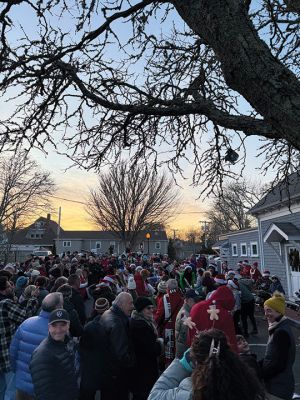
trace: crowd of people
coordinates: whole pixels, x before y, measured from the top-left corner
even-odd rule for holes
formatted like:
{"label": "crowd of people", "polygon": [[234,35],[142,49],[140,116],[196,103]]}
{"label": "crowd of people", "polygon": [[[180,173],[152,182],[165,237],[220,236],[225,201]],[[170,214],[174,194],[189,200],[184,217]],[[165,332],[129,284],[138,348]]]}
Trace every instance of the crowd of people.
{"label": "crowd of people", "polygon": [[[24,263],[1,265],[0,271],[0,400],[76,400],[94,400],[97,392],[101,392],[101,400],[146,400],[191,399],[196,400],[271,399],[291,400],[294,390],[294,378],[292,368],[295,358],[295,342],[285,312],[284,292],[278,276],[270,276],[269,270],[261,273],[256,262],[251,265],[245,260],[230,268],[226,263],[214,262],[214,257],[194,256],[181,262],[170,261],[167,256],[155,255],[151,257],[141,254],[107,255],[99,256],[75,252],[42,258],[31,256]],[[257,361],[255,355],[250,352],[247,338],[258,333],[254,310],[258,300],[263,305],[269,326],[269,338],[264,359]],[[248,328],[248,319],[252,326],[252,332]]]}

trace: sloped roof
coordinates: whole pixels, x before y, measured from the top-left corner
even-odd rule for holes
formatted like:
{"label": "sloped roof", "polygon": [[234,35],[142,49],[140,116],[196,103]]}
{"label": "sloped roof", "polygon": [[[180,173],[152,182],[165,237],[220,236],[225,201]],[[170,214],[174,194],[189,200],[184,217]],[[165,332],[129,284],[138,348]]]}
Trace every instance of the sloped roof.
{"label": "sloped roof", "polygon": [[272,223],[269,227],[263,238],[264,242],[276,242],[287,241],[300,240],[300,229],[295,226],[294,224],[287,222],[275,222],[277,223]]}
{"label": "sloped roof", "polygon": [[291,201],[295,201],[296,199],[300,199],[300,171],[298,171],[289,175],[286,181],[282,181],[277,185],[253,207],[249,211],[250,214],[255,215],[279,205],[286,205]]}
{"label": "sloped roof", "polygon": [[[29,226],[14,233],[12,237],[9,239],[11,244],[21,244],[28,245],[45,246],[51,246],[55,243],[53,242],[57,235],[57,231],[58,225],[56,222],[43,217],[40,217]],[[27,234],[31,229],[35,229],[35,224],[38,222],[44,222],[44,228],[45,230],[43,234],[43,238],[38,239],[26,238]],[[60,228],[60,233],[64,232],[62,228]]]}
{"label": "sloped roof", "polygon": [[212,245],[212,249],[217,249],[224,248],[229,246],[229,242],[228,239],[223,239],[225,240],[220,240],[215,243]]}

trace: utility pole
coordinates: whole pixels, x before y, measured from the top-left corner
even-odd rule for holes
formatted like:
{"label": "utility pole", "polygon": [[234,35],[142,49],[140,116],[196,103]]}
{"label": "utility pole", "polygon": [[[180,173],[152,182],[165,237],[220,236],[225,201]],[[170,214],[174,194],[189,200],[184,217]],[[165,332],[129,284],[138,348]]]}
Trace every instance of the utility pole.
{"label": "utility pole", "polygon": [[176,238],[176,232],[180,230],[178,229],[172,229],[173,231],[173,240],[177,239]]}
{"label": "utility pole", "polygon": [[59,207],[58,214],[58,219],[57,234],[57,248],[59,245],[60,232],[61,224],[61,207]]}
{"label": "utility pole", "polygon": [[201,223],[201,228],[203,229],[204,233],[204,245],[207,250],[207,228],[210,223],[210,222],[205,220],[203,221],[199,221],[200,225]]}

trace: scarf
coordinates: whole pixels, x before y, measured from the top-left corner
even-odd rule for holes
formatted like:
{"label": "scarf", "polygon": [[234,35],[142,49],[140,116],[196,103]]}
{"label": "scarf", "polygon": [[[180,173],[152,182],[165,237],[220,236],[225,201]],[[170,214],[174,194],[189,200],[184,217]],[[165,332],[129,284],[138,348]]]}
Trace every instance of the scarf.
{"label": "scarf", "polygon": [[153,319],[146,318],[143,314],[138,312],[135,310],[133,310],[131,317],[134,320],[140,321],[144,321],[147,325],[151,327],[151,328],[154,332],[157,338],[158,336],[157,329],[155,323]]}
{"label": "scarf", "polygon": [[270,334],[272,330],[273,330],[281,323],[288,318],[285,316],[284,316],[278,321],[274,321],[273,323],[269,324],[268,329],[268,330]]}

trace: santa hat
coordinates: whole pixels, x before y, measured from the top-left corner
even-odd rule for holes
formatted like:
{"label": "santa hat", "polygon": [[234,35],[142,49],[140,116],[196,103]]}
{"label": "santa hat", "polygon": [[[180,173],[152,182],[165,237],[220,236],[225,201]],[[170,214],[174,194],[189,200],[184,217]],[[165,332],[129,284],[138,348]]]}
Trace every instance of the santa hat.
{"label": "santa hat", "polygon": [[106,275],[103,279],[104,282],[107,282],[113,284],[115,283],[113,278],[112,277],[107,275],[107,277]]}
{"label": "santa hat", "polygon": [[238,283],[233,281],[234,280],[228,280],[227,286],[234,289],[239,289]]}
{"label": "santa hat", "polygon": [[226,284],[227,282],[225,278],[225,275],[223,274],[217,274],[214,279],[215,283],[222,285]]}
{"label": "santa hat", "polygon": [[269,270],[265,270],[265,272],[264,270],[262,276],[265,277],[271,276],[270,275],[270,271]]}
{"label": "santa hat", "polygon": [[253,266],[256,267],[258,267],[258,262],[256,260],[254,263],[253,261]]}
{"label": "santa hat", "polygon": [[229,270],[226,275],[226,277],[227,281],[230,277],[230,275],[234,275],[233,276],[235,275],[235,271],[233,270]]}

